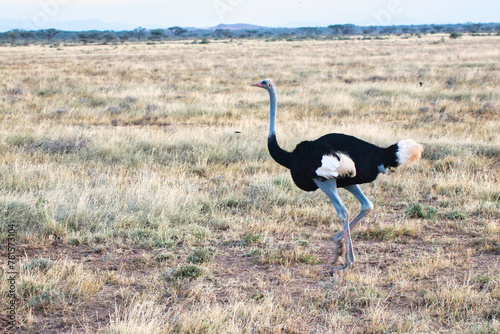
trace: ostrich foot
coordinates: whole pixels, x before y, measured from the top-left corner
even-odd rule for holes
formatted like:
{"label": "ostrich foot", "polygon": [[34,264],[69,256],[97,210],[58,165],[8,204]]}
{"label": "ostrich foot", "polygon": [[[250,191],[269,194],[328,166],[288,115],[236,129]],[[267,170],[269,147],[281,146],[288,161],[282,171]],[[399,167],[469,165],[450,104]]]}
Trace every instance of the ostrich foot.
{"label": "ostrich foot", "polygon": [[333,264],[335,265],[340,264],[340,258],[344,255],[345,251],[345,247],[344,240],[342,239],[338,241],[335,241],[333,259]]}
{"label": "ostrich foot", "polygon": [[330,276],[333,276],[338,273],[342,272],[351,266],[352,263],[348,263],[350,262],[347,263],[343,265],[334,267],[329,269],[327,272]]}

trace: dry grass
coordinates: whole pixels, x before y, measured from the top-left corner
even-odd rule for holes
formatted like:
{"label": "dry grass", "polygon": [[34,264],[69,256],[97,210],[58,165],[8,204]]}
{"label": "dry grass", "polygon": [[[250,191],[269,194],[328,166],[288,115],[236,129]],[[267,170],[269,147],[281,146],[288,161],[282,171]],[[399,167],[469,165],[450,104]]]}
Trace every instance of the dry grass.
{"label": "dry grass", "polygon": [[[500,83],[498,37],[464,37],[454,40],[431,34],[422,38],[373,40],[281,42],[247,41],[210,43],[204,45],[176,42],[152,45],[136,44],[113,46],[64,46],[58,49],[37,46],[0,48],[0,180],[1,264],[7,269],[7,224],[16,224],[20,275],[17,282],[19,325],[16,332],[31,333],[367,333],[414,333],[431,332],[492,333],[500,331],[500,277],[498,273],[500,246],[500,95],[498,89]],[[332,278],[325,275],[332,257],[331,237],[340,227],[331,204],[321,192],[303,193],[294,186],[287,171],[272,161],[267,152],[268,96],[249,85],[265,77],[273,78],[279,92],[278,136],[283,147],[291,150],[297,142],[331,132],[345,132],[384,146],[410,136],[425,145],[423,159],[417,166],[401,168],[364,187],[376,208],[353,232],[357,262],[349,272]],[[352,216],[360,204],[344,191],[341,195]],[[2,309],[7,300],[7,277],[3,274],[0,286]]]}

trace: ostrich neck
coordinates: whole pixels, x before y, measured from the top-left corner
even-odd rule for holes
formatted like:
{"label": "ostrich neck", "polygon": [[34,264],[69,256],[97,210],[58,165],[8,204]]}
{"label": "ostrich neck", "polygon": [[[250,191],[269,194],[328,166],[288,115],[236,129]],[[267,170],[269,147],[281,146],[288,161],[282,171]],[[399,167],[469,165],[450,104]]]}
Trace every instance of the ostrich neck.
{"label": "ostrich neck", "polygon": [[274,160],[281,165],[290,169],[292,160],[292,154],[282,149],[278,144],[276,137],[275,127],[276,119],[277,102],[276,97],[276,93],[273,89],[269,91],[270,97],[270,123],[268,141],[268,148],[271,155]]}
{"label": "ostrich neck", "polygon": [[270,117],[269,138],[276,135],[275,125],[276,123],[276,118],[277,102],[276,93],[273,89],[269,91],[270,97]]}

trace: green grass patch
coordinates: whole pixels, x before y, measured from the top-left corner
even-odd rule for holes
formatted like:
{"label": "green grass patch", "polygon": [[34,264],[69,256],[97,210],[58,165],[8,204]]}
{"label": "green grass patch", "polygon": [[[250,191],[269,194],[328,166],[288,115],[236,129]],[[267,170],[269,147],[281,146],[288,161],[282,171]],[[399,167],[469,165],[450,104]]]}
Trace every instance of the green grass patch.
{"label": "green grass patch", "polygon": [[360,231],[352,232],[353,238],[361,240],[383,240],[385,241],[390,240],[394,240],[398,239],[402,237],[415,237],[417,234],[417,230],[406,226],[398,226],[394,227],[388,227],[384,228],[378,227],[369,227],[364,230]]}
{"label": "green grass patch", "polygon": [[187,258],[187,263],[192,263],[198,265],[202,265],[200,264],[211,262],[213,258],[214,253],[211,249],[203,248],[197,248],[199,249],[195,249]]}
{"label": "green grass patch", "polygon": [[198,265],[194,264],[186,264],[188,265],[183,265],[178,267],[174,269],[170,276],[171,278],[169,279],[184,279],[193,280],[202,277],[205,273],[205,269]]}
{"label": "green grass patch", "polygon": [[438,212],[436,208],[431,206],[427,207],[425,207],[421,204],[417,202],[413,202],[415,203],[411,203],[405,212],[406,215],[411,218],[422,218],[431,219],[436,217],[437,213]]}
{"label": "green grass patch", "polygon": [[457,210],[453,210],[453,211],[446,213],[445,216],[448,220],[463,220],[467,218],[467,216],[466,214],[461,212]]}

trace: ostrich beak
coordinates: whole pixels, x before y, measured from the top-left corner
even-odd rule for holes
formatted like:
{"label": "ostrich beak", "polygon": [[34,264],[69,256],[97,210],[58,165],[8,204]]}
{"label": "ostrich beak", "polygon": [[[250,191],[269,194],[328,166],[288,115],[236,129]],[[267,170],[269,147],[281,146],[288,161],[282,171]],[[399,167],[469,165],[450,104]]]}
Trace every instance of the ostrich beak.
{"label": "ostrich beak", "polygon": [[262,87],[264,86],[260,83],[255,83],[253,84],[251,85],[253,86],[258,87]]}

